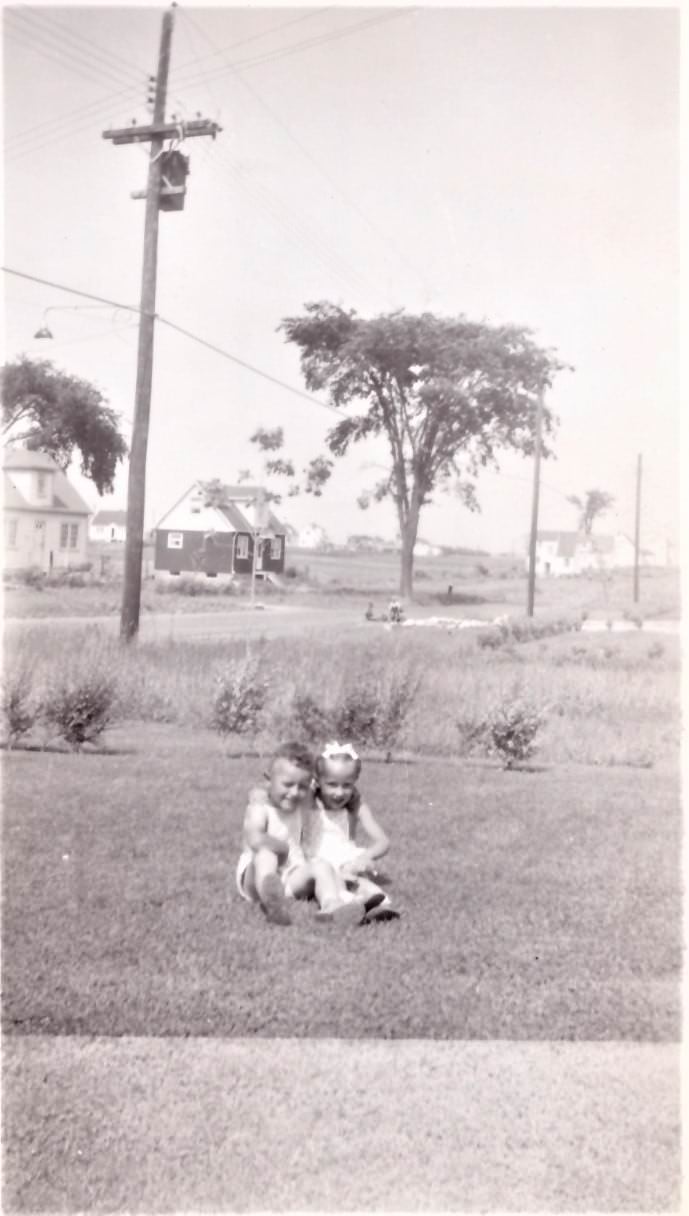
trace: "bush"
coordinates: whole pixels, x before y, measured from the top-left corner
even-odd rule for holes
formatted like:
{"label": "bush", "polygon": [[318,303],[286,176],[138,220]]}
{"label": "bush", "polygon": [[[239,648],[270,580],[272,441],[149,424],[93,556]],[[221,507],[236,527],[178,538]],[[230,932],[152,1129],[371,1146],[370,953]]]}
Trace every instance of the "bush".
{"label": "bush", "polygon": [[520,697],[516,696],[509,700],[505,701],[492,711],[489,720],[490,747],[503,761],[505,768],[510,768],[529,759],[536,749],[535,738],[544,720],[544,712]]}
{"label": "bush", "polygon": [[231,663],[216,677],[216,689],[211,720],[211,726],[223,736],[230,734],[255,734],[259,728],[260,717],[267,698],[268,683],[262,673],[260,660],[248,654]]}
{"label": "bush", "polygon": [[33,669],[28,663],[20,663],[6,669],[3,676],[1,694],[1,710],[8,743],[10,747],[22,736],[32,729],[41,713],[41,705],[34,692]]}
{"label": "bush", "polygon": [[331,729],[331,717],[323,705],[316,701],[310,693],[298,693],[294,698],[291,708],[290,723],[294,722],[295,733],[299,733],[310,744],[323,741],[328,734],[334,733]]}
{"label": "bush", "polygon": [[49,688],[44,698],[43,711],[46,721],[55,726],[61,738],[76,751],[86,743],[94,743],[111,722],[116,694],[116,682],[110,674],[94,667],[91,671],[59,673],[55,684]]}

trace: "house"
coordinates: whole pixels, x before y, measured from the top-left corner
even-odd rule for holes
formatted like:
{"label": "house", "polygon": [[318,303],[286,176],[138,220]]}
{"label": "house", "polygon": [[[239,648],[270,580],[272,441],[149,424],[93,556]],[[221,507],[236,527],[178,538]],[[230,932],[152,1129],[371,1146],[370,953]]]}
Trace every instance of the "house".
{"label": "house", "polygon": [[222,493],[209,494],[201,482],[195,482],[160,520],[154,530],[155,548],[154,571],[156,576],[175,576],[185,573],[204,574],[209,577],[251,574],[254,567],[254,547],[256,547],[256,573],[261,577],[284,572],[286,530],[265,501],[265,489],[255,486],[221,486]]}
{"label": "house", "polygon": [[298,531],[294,541],[295,547],[302,549],[309,549],[313,550],[324,549],[328,549],[332,547],[325,529],[319,525],[312,523]]}
{"label": "house", "polygon": [[416,542],[414,552],[416,557],[433,557],[442,556],[443,550],[441,546],[436,545],[419,537]]}
{"label": "house", "polygon": [[34,568],[47,572],[55,568],[66,568],[84,564],[87,559],[87,537],[90,509],[52,458],[42,451],[31,451],[19,446],[6,447],[3,454],[4,511],[4,566],[7,571]]}
{"label": "house", "polygon": [[123,543],[126,539],[126,525],[127,513],[123,510],[100,510],[93,517],[89,526],[89,539],[95,542],[110,543]]}
{"label": "house", "polygon": [[[578,574],[588,570],[602,571],[633,566],[635,558],[635,545],[623,532],[612,535],[587,535],[581,532],[551,531],[538,531],[536,545],[536,574],[543,576],[560,576],[566,574]],[[528,571],[529,559],[527,553],[526,566]]]}

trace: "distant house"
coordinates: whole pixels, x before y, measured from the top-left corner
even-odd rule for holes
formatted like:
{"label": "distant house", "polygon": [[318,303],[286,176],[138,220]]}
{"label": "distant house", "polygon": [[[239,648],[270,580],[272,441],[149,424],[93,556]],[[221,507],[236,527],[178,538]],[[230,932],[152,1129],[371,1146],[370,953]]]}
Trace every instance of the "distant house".
{"label": "distant house", "polygon": [[[536,552],[536,574],[543,576],[559,576],[567,574],[577,574],[590,570],[607,570],[633,566],[635,553],[634,544],[623,532],[612,535],[589,535],[579,532],[553,531],[543,531],[537,533]],[[525,563],[528,569],[528,553]]]}
{"label": "distant house", "polygon": [[89,539],[95,542],[110,543],[123,543],[126,539],[126,524],[127,512],[122,510],[100,510],[93,517],[89,526]]}
{"label": "distant house", "polygon": [[326,549],[332,547],[325,529],[321,526],[313,523],[301,529],[297,532],[294,541],[295,546],[302,549]]}
{"label": "distant house", "polygon": [[418,538],[415,547],[414,552],[416,557],[436,557],[443,555],[443,547],[436,545],[421,538]]}
{"label": "distant house", "polygon": [[155,575],[174,576],[185,573],[204,574],[209,577],[251,574],[254,564],[254,548],[256,544],[256,572],[261,577],[284,572],[286,529],[263,499],[263,488],[255,486],[223,486],[221,499],[217,494],[210,497],[200,482],[195,482],[160,520],[154,530],[155,550],[154,569]]}
{"label": "distant house", "polygon": [[45,572],[55,568],[66,568],[86,562],[89,508],[52,458],[43,452],[13,446],[4,449],[3,457],[4,503],[4,565],[6,570],[37,568]]}

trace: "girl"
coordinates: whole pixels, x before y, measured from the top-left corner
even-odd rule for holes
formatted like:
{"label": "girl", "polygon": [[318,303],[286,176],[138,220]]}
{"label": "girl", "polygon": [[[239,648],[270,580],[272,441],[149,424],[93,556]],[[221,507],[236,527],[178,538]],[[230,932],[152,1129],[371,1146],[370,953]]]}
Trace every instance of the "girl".
{"label": "girl", "polygon": [[[390,897],[371,879],[377,877],[376,863],[389,850],[389,840],[355,786],[361,770],[361,760],[351,744],[327,743],[316,761],[316,783],[314,791],[314,809],[310,817],[307,847],[310,856],[330,863],[343,877],[349,890],[370,908],[367,919],[396,919],[399,914],[392,909]],[[366,847],[356,845],[356,833],[360,825],[370,842]],[[373,899],[378,893],[383,898],[373,907]]]}

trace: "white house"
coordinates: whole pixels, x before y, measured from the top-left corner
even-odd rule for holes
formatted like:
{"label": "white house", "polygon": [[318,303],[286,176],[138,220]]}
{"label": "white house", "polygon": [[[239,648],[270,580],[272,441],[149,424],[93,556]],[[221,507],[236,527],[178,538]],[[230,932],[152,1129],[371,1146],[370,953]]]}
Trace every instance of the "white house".
{"label": "white house", "polygon": [[91,520],[89,527],[89,539],[95,542],[106,543],[124,543],[126,539],[126,523],[127,513],[123,510],[99,510]]}
{"label": "white house", "polygon": [[[538,531],[536,546],[536,574],[542,576],[559,576],[567,574],[578,574],[588,570],[600,571],[634,566],[635,556],[634,542],[622,532],[612,535],[587,535],[580,532]],[[642,560],[646,561],[650,555],[642,551]],[[527,552],[526,565],[528,570],[529,559]]]}
{"label": "white house", "polygon": [[330,547],[329,539],[324,528],[319,525],[313,523],[301,529],[297,533],[293,543],[300,549],[309,549],[316,550]]}
{"label": "white house", "polygon": [[67,568],[85,563],[87,556],[87,540],[89,508],[51,457],[41,451],[31,451],[19,446],[6,447],[3,454],[4,513],[4,565],[6,570],[37,568],[45,572],[55,568]]}

